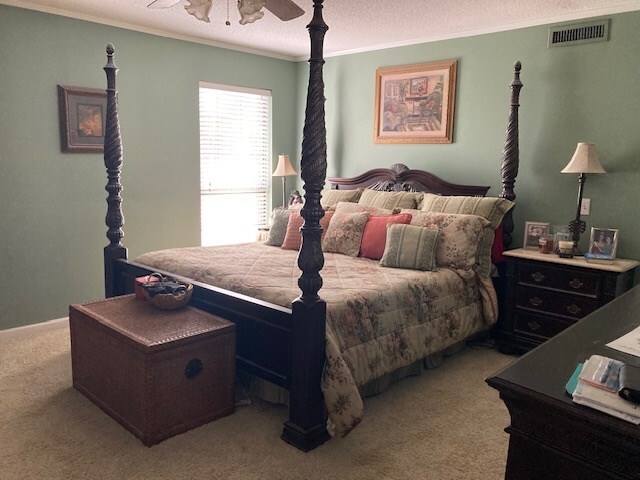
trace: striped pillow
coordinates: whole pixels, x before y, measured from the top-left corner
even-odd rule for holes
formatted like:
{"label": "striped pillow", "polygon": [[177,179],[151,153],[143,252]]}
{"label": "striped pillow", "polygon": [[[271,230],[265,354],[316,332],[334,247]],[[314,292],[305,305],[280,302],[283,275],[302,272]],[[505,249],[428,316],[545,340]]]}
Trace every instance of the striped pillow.
{"label": "striped pillow", "polygon": [[389,224],[387,228],[387,235],[385,251],[380,262],[382,266],[389,267],[430,271],[436,270],[436,249],[440,233],[440,229],[436,228],[422,227],[402,224]]}
{"label": "striped pillow", "polygon": [[411,210],[402,210],[402,213],[408,213],[412,215],[411,225],[439,228],[441,232],[436,253],[436,262],[438,266],[456,269],[472,269],[481,276],[488,277],[491,271],[491,248],[494,236],[494,232],[488,220],[476,215],[471,215],[431,212]]}
{"label": "striped pillow", "polygon": [[321,201],[320,199],[321,206],[325,208],[337,205],[340,202],[350,202],[357,203],[362,193],[362,189],[348,190],[329,189],[325,189],[321,191]]}
{"label": "striped pillow", "polygon": [[423,211],[447,213],[475,215],[482,217],[488,220],[494,230],[500,225],[505,214],[514,207],[514,203],[506,199],[499,197],[482,197],[460,196],[444,196],[425,193],[420,208]]}
{"label": "striped pillow", "polygon": [[350,213],[367,212],[371,214],[371,216],[386,216],[399,213],[399,209],[385,209],[371,206],[363,205],[356,203],[345,202],[341,202],[336,205],[335,209],[336,213]]}
{"label": "striped pillow", "polygon": [[381,191],[369,189],[365,189],[359,199],[358,204],[388,209],[401,208],[407,208],[412,209],[416,207],[423,197],[423,193],[403,192],[393,192]]}

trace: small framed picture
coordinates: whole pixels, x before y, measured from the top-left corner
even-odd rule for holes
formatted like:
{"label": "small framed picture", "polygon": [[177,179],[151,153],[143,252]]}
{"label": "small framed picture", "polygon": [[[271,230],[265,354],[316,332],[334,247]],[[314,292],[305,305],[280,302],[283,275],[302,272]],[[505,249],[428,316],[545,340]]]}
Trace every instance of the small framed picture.
{"label": "small framed picture", "polygon": [[89,88],[58,85],[58,93],[61,145],[61,151],[73,153],[96,153],[103,152],[104,140],[104,129],[107,101],[106,90]]}
{"label": "small framed picture", "polygon": [[618,239],[618,229],[611,229],[592,227],[591,232],[589,248],[589,254],[596,255],[600,258],[608,258],[612,260],[615,259],[616,255]]}
{"label": "small framed picture", "polygon": [[541,236],[545,234],[549,233],[549,223],[535,222],[525,221],[524,244],[524,249],[539,249],[539,241]]}

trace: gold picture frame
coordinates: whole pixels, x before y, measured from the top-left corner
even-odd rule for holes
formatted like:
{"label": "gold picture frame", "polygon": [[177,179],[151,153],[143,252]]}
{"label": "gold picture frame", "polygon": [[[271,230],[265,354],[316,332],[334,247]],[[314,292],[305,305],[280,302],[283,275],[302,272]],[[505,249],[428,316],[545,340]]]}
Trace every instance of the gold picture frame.
{"label": "gold picture frame", "polygon": [[374,143],[453,143],[454,114],[457,68],[457,60],[442,61],[391,67],[381,67],[376,70],[375,105],[374,120]]}

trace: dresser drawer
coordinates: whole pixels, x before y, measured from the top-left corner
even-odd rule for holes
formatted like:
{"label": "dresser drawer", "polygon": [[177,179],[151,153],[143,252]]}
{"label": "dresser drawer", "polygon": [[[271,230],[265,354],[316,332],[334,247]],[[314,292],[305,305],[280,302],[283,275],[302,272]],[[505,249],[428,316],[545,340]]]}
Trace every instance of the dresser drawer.
{"label": "dresser drawer", "polygon": [[565,322],[557,319],[520,311],[516,311],[514,315],[515,319],[514,331],[520,334],[524,334],[528,336],[540,337],[540,340],[545,340],[551,338],[573,324],[569,321]]}
{"label": "dresser drawer", "polygon": [[596,299],[575,295],[560,293],[540,288],[521,286],[518,289],[516,300],[516,306],[548,313],[562,315],[568,317],[579,319],[594,311],[597,307],[597,303]]}
{"label": "dresser drawer", "polygon": [[600,276],[589,272],[567,269],[563,269],[549,266],[542,264],[522,264],[520,267],[518,281],[521,284],[535,285],[562,290],[567,292],[578,293],[584,295],[597,296],[600,280]]}

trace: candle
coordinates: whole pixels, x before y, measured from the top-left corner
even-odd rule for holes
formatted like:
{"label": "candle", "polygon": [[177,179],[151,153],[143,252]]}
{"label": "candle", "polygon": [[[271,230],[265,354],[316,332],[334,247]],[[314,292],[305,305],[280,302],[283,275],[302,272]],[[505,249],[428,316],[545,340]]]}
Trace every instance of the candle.
{"label": "candle", "polygon": [[559,241],[558,244],[558,252],[561,257],[568,258],[572,258],[573,256],[573,249],[574,243],[571,241]]}

